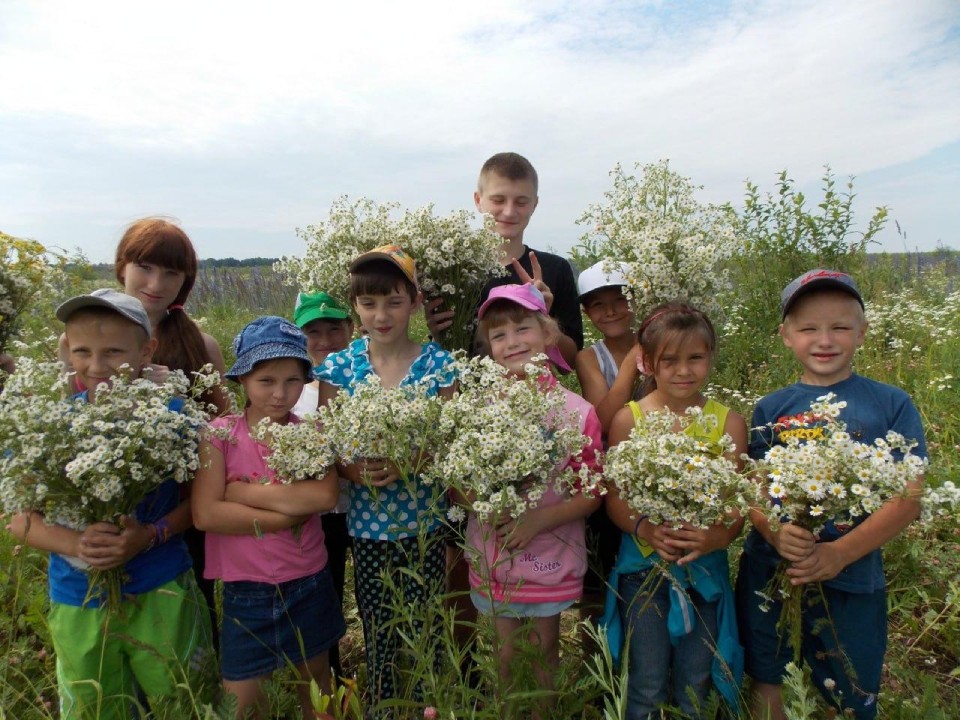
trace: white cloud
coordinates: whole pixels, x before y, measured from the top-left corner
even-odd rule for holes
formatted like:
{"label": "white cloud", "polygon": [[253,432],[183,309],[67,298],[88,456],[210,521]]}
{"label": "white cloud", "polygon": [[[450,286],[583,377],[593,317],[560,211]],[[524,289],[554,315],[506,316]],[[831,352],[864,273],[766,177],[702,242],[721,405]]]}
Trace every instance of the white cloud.
{"label": "white cloud", "polygon": [[[21,233],[40,238],[62,235],[68,223],[82,243],[97,243],[94,257],[109,255],[117,233],[101,234],[142,212],[170,213],[222,234],[233,228],[255,248],[260,234],[289,231],[294,252],[292,227],[318,219],[341,191],[419,205],[434,200],[442,210],[467,204],[478,165],[491,152],[514,148],[534,159],[543,177],[544,199],[531,229],[564,249],[580,233],[571,221],[606,188],[609,167],[670,156],[676,168],[707,186],[711,200],[737,200],[746,176],[767,185],[784,166],[803,184],[817,180],[826,161],[841,175],[868,173],[910,162],[960,140],[960,57],[957,34],[960,13],[950,0],[869,0],[809,3],[742,1],[727,5],[659,2],[542,2],[276,3],[169,2],[150,6],[127,2],[51,3],[13,6],[0,39],[0,126],[26,142],[1,141],[0,187],[0,214]],[[235,254],[236,245],[203,249],[205,255]],[[957,175],[948,175],[946,185],[956,194]]]}

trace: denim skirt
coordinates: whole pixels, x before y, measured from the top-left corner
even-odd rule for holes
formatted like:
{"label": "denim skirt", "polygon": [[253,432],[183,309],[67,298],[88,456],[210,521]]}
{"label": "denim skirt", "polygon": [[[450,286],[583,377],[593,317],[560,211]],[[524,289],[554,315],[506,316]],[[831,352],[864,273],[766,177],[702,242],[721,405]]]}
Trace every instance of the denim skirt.
{"label": "denim skirt", "polygon": [[221,635],[221,675],[225,680],[236,681],[264,676],[284,666],[301,664],[325,652],[345,634],[345,623],[329,569],[325,568],[316,574],[277,584],[248,581],[224,581]]}

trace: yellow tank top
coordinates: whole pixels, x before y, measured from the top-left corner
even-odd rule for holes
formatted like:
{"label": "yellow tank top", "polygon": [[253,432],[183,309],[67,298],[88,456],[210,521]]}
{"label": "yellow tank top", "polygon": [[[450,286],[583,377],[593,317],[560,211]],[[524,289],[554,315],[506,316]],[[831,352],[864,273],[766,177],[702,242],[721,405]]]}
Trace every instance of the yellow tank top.
{"label": "yellow tank top", "polygon": [[[684,433],[705,440],[711,444],[715,453],[720,454],[719,441],[724,433],[725,423],[729,409],[716,401],[708,399],[703,408],[703,415],[714,415],[718,419],[715,427],[705,427],[700,423],[693,423],[685,428]],[[637,401],[632,401],[627,404],[633,415],[635,423],[639,423],[644,416],[644,412]]]}

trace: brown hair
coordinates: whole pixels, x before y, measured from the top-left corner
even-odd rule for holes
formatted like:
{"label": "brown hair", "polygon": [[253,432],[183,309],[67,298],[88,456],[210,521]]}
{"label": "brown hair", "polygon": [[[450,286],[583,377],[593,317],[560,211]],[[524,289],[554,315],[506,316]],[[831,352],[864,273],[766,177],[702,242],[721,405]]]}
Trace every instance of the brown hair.
{"label": "brown hair", "polygon": [[126,266],[130,263],[147,263],[183,272],[185,276],[183,284],[166,316],[154,328],[154,335],[159,343],[154,354],[154,362],[189,373],[197,370],[210,361],[199,327],[189,318],[183,307],[195,282],[198,270],[198,259],[192,243],[184,231],[176,225],[162,218],[144,218],[133,223],[127,228],[117,248],[115,264],[115,276],[122,285]]}
{"label": "brown hair", "polygon": [[706,342],[711,356],[715,353],[717,345],[716,332],[710,319],[700,310],[686,303],[675,301],[655,307],[641,323],[637,336],[637,341],[646,360],[651,363],[651,373],[644,380],[639,393],[641,398],[656,389],[655,371],[660,361],[660,356],[670,342],[687,340],[692,336],[698,336]]}
{"label": "brown hair", "polygon": [[363,263],[350,273],[350,292],[349,299],[351,306],[355,304],[358,297],[362,295],[384,296],[389,295],[395,290],[408,293],[412,302],[416,300],[418,292],[416,287],[407,277],[399,267],[389,260],[381,259],[374,259]]}
{"label": "brown hair", "polygon": [[524,157],[514,152],[502,152],[491,156],[482,166],[478,180],[478,190],[482,190],[483,178],[490,173],[494,173],[512,181],[516,181],[528,179],[532,181],[534,192],[538,193],[538,175],[532,164]]}

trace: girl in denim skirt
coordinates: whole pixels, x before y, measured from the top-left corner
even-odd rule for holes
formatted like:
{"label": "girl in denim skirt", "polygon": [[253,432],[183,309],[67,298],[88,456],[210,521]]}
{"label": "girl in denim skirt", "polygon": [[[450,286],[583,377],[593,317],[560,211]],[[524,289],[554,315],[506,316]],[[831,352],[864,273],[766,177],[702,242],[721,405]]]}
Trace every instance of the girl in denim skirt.
{"label": "girl in denim skirt", "polygon": [[320,479],[281,485],[266,462],[270,448],[251,437],[250,429],[265,418],[280,424],[300,422],[292,412],[312,369],[305,336],[295,325],[279,317],[262,317],[248,324],[234,340],[237,361],[225,376],[242,384],[248,401],[242,414],[216,419],[210,426],[215,430],[201,447],[201,467],[195,479],[192,502],[195,526],[207,532],[205,577],[223,579],[221,646],[221,673],[225,690],[238,698],[238,718],[252,709],[255,719],[266,713],[265,681],[280,667],[295,665],[303,682],[298,689],[304,716],[310,716],[309,681],[313,678],[325,692],[330,686],[328,651],[345,632],[344,621],[329,569],[319,513],[337,505],[338,479],[332,468]]}

